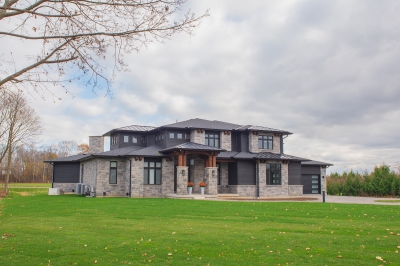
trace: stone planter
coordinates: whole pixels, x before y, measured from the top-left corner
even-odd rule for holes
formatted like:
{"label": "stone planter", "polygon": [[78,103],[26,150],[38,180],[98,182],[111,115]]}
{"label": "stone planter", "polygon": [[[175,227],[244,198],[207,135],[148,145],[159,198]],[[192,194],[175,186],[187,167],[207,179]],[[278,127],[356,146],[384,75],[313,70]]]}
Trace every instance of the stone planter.
{"label": "stone planter", "polygon": [[201,195],[205,195],[204,194],[205,187],[200,187],[201,191]]}
{"label": "stone planter", "polygon": [[192,191],[193,187],[188,187],[188,195],[191,195],[192,193]]}

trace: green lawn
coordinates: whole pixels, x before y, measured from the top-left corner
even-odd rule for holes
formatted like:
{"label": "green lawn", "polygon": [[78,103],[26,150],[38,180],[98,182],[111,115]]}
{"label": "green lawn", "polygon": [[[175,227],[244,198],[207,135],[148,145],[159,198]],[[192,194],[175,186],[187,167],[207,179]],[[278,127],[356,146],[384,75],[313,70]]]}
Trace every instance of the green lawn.
{"label": "green lawn", "polygon": [[[165,199],[93,198],[87,198],[74,195],[46,196],[47,189],[12,189],[11,196],[0,201],[1,214],[0,221],[0,265],[117,265],[122,264],[143,265],[288,265],[400,265],[400,254],[395,252],[400,249],[400,210],[399,206],[335,204],[311,202],[296,203],[288,202],[232,202]],[[376,256],[381,257],[383,261],[378,260]]]}
{"label": "green lawn", "polygon": [[[23,187],[21,188],[32,187],[38,187],[51,188],[52,183],[10,183],[9,186],[9,188],[18,188]],[[4,187],[4,184],[1,184],[0,186]]]}

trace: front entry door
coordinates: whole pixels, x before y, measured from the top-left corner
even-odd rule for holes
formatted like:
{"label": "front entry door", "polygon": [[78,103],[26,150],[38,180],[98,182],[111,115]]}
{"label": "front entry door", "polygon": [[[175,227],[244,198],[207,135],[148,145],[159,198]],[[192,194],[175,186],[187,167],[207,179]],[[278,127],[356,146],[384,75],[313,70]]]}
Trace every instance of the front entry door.
{"label": "front entry door", "polygon": [[320,176],[318,175],[302,175],[303,194],[320,194],[321,192],[320,180]]}

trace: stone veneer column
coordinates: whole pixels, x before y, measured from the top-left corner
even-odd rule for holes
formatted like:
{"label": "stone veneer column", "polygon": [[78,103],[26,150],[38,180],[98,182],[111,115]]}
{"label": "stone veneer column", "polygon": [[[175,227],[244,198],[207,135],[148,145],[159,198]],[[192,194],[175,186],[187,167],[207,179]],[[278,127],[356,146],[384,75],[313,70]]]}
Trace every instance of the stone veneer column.
{"label": "stone veneer column", "polygon": [[[188,193],[187,187],[188,179],[188,166],[176,166],[177,168],[177,195],[187,195]],[[185,173],[185,175],[182,174],[182,171],[186,172]]]}
{"label": "stone veneer column", "polygon": [[327,193],[326,178],[326,168],[325,168],[321,166],[321,171],[320,169],[321,173],[320,177],[321,179],[321,195],[323,191],[326,191]]}
{"label": "stone veneer column", "polygon": [[172,160],[167,160],[167,158],[163,158],[162,161],[162,194],[164,195],[169,194],[173,194],[174,192],[174,161]]}
{"label": "stone veneer column", "polygon": [[[205,181],[207,185],[205,190],[205,194],[212,195],[217,195],[217,174],[218,168],[216,167],[206,167],[205,170]],[[213,172],[214,170],[214,174],[213,176]]]}
{"label": "stone veneer column", "polygon": [[143,160],[139,161],[140,160],[136,161],[133,157],[131,160],[132,163],[131,168],[131,197],[143,197],[143,182],[144,166],[144,162]]}
{"label": "stone veneer column", "polygon": [[196,143],[204,145],[205,143],[205,131],[203,130],[198,130],[200,131],[199,133],[197,129],[193,129],[192,131],[191,129],[190,140],[190,141]]}
{"label": "stone veneer column", "polygon": [[89,152],[92,153],[99,153],[104,152],[104,137],[100,136],[89,136]]}
{"label": "stone veneer column", "polygon": [[229,131],[222,131],[220,134],[221,148],[227,150],[227,151],[231,151],[231,132]]}

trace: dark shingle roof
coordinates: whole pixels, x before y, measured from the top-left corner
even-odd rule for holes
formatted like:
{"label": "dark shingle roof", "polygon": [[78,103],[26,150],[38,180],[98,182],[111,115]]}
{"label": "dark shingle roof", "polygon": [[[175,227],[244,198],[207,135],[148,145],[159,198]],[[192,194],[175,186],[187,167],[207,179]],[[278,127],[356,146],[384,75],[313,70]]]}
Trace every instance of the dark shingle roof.
{"label": "dark shingle roof", "polygon": [[136,156],[164,156],[159,152],[161,149],[162,148],[156,145],[153,145],[148,147],[140,149],[140,150],[133,151],[127,154],[127,155]]}
{"label": "dark shingle roof", "polygon": [[243,131],[247,130],[252,131],[259,131],[270,132],[277,133],[290,134],[294,134],[292,133],[287,131],[271,128],[262,126],[246,125],[247,126],[242,126],[235,129],[235,130],[239,131]]}
{"label": "dark shingle roof", "polygon": [[223,149],[217,148],[204,145],[196,143],[191,142],[187,142],[185,143],[179,144],[175,146],[159,151],[161,152],[165,152],[175,150],[187,150],[206,151],[226,151]]}
{"label": "dark shingle roof", "polygon": [[143,149],[143,147],[137,146],[128,146],[130,147],[126,147],[112,150],[100,153],[97,153],[93,155],[95,156],[123,156],[135,151],[142,149]]}
{"label": "dark shingle roof", "polygon": [[329,166],[333,166],[333,164],[323,162],[310,160],[311,161],[305,161],[300,163],[303,165],[318,165]]}
{"label": "dark shingle roof", "polygon": [[76,161],[76,162],[82,159],[90,156],[90,154],[77,154],[79,155],[75,155],[59,158],[43,161],[46,162],[72,162]]}
{"label": "dark shingle roof", "polygon": [[132,126],[127,126],[113,129],[102,135],[105,136],[109,136],[112,132],[123,131],[140,132],[147,132],[156,129],[156,127],[150,126],[130,125]]}
{"label": "dark shingle roof", "polygon": [[309,161],[309,159],[302,158],[285,154],[279,154],[268,152],[263,152],[258,154],[257,154],[256,158],[259,159],[268,159],[285,160],[303,161]]}
{"label": "dark shingle roof", "polygon": [[225,151],[227,152],[222,152],[216,157],[220,159],[223,158],[232,158],[239,152],[233,151]]}
{"label": "dark shingle roof", "polygon": [[214,121],[197,118],[193,119],[188,120],[175,123],[162,126],[162,127],[169,128],[183,128],[204,129],[225,130],[233,130],[238,127],[240,127],[240,125],[225,122],[214,120],[212,120]]}

